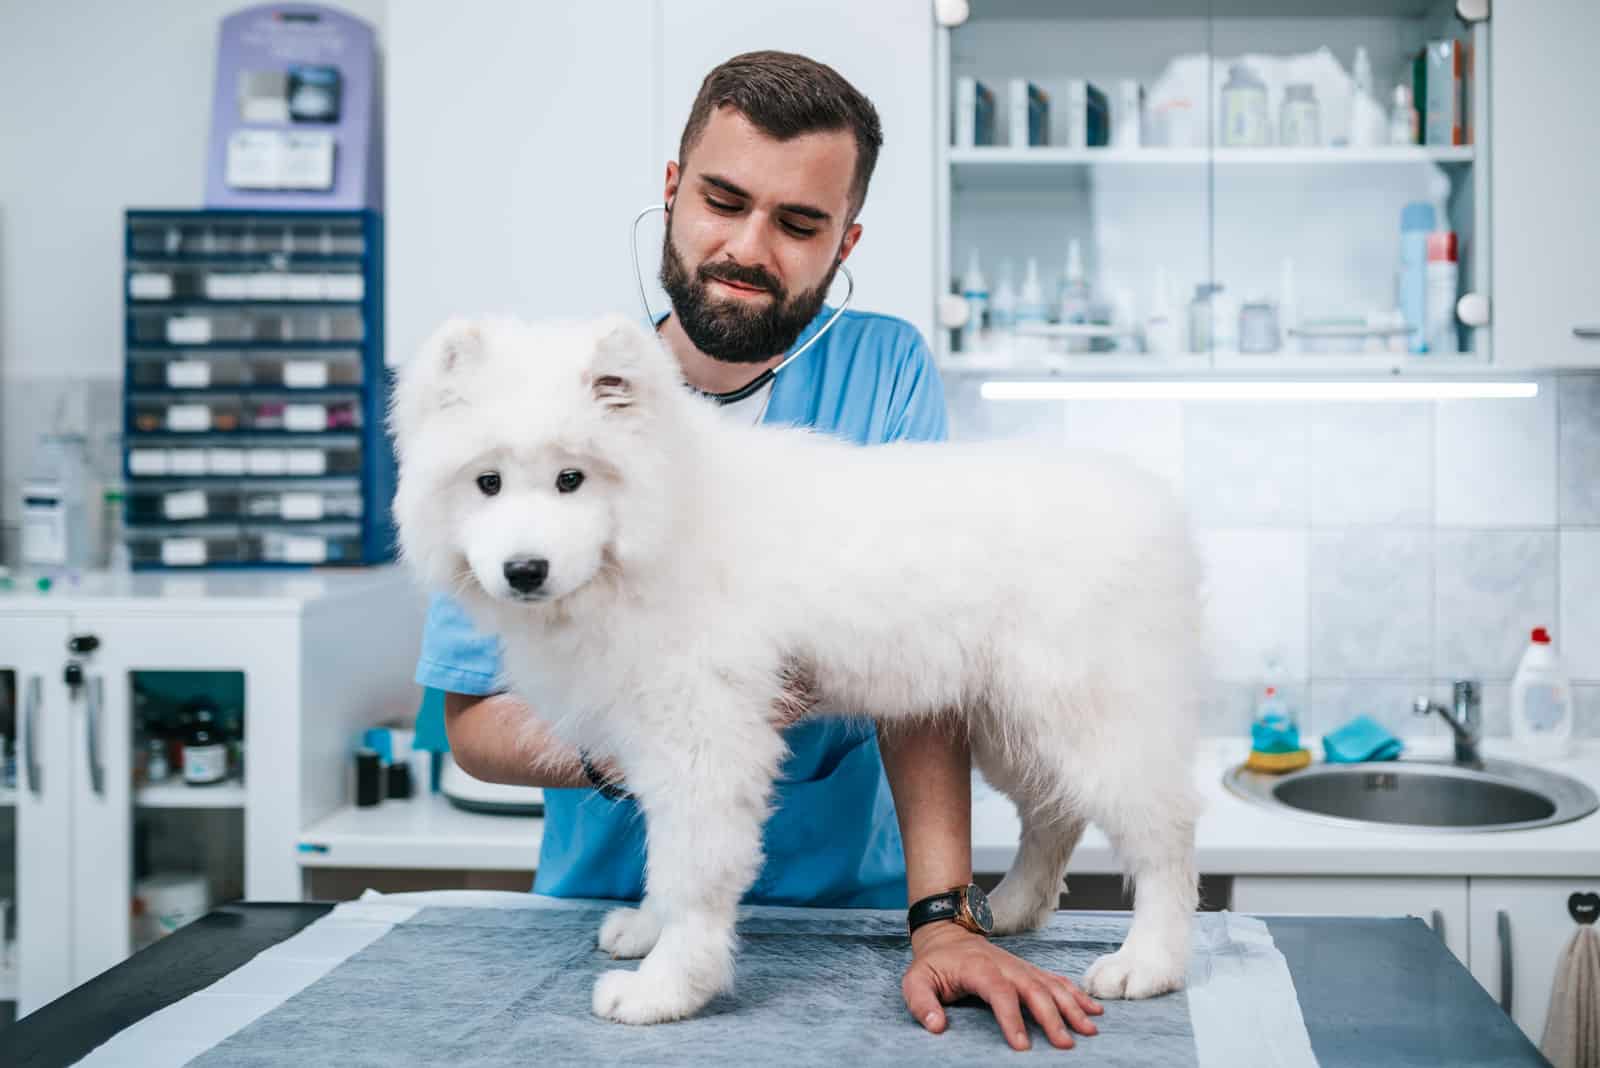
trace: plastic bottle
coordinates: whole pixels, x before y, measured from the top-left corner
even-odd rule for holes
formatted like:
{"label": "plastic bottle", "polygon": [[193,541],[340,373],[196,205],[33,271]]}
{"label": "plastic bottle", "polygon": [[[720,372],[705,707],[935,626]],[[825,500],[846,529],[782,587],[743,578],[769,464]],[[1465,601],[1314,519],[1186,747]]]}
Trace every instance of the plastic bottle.
{"label": "plastic bottle", "polygon": [[1016,322],[1019,326],[1031,323],[1044,323],[1047,319],[1047,309],[1045,301],[1036,258],[1029,258],[1024,281],[1020,291],[1016,314]]}
{"label": "plastic bottle", "polygon": [[1210,283],[1201,283],[1196,285],[1194,294],[1188,306],[1188,351],[1197,354],[1207,354],[1211,352],[1214,343],[1213,334],[1214,319],[1212,297],[1218,287]]}
{"label": "plastic bottle", "polygon": [[1302,340],[1296,332],[1300,325],[1300,314],[1295,283],[1295,267],[1293,258],[1285,258],[1282,262],[1280,270],[1279,299],[1279,326],[1283,336],[1283,348],[1285,352],[1296,353],[1303,351]]}
{"label": "plastic bottle", "polygon": [[1398,84],[1394,90],[1392,107],[1388,127],[1388,139],[1390,144],[1399,145],[1416,145],[1419,139],[1419,117],[1416,110],[1411,86],[1406,84]]}
{"label": "plastic bottle", "polygon": [[1009,261],[1001,264],[998,279],[989,305],[990,327],[992,334],[999,336],[1008,334],[1014,329],[1018,303],[1017,290],[1012,280],[1012,269]]}
{"label": "plastic bottle", "polygon": [[980,269],[978,253],[974,247],[970,253],[968,264],[961,285],[962,295],[968,304],[969,314],[966,324],[962,328],[962,351],[971,352],[977,349],[980,335],[984,327],[989,298],[988,284]]}
{"label": "plastic bottle", "polygon": [[1165,268],[1158,268],[1144,324],[1144,343],[1146,352],[1167,356],[1175,355],[1179,349],[1179,332],[1172,305],[1169,277]]}
{"label": "plastic bottle", "polygon": [[1511,685],[1511,713],[1513,738],[1531,755],[1550,758],[1565,755],[1572,733],[1573,714],[1571,685],[1546,628],[1539,627],[1532,630],[1530,643],[1522,657]]}
{"label": "plastic bottle", "polygon": [[1374,82],[1370,58],[1365,47],[1357,47],[1352,70],[1353,89],[1351,98],[1349,144],[1355,147],[1367,147],[1383,143],[1386,131],[1387,122],[1373,88]]}
{"label": "plastic bottle", "polygon": [[1435,231],[1427,235],[1426,294],[1426,343],[1428,352],[1439,354],[1456,354],[1459,350],[1456,313],[1459,282],[1456,233],[1449,231]]}
{"label": "plastic bottle", "polygon": [[[1090,322],[1091,290],[1084,277],[1084,272],[1081,245],[1078,239],[1074,238],[1069,241],[1067,263],[1059,293],[1059,323],[1081,325]],[[1067,348],[1069,352],[1085,352],[1089,350],[1088,338],[1069,338]]]}
{"label": "plastic bottle", "polygon": [[1214,350],[1221,353],[1237,353],[1239,346],[1239,325],[1241,310],[1239,300],[1220,283],[1213,287],[1212,306],[1213,310],[1212,325],[1212,342]]}
{"label": "plastic bottle", "polygon": [[1431,204],[1419,201],[1406,204],[1402,212],[1400,246],[1399,302],[1409,332],[1407,350],[1416,353],[1426,352],[1427,239],[1435,224],[1435,211]]}

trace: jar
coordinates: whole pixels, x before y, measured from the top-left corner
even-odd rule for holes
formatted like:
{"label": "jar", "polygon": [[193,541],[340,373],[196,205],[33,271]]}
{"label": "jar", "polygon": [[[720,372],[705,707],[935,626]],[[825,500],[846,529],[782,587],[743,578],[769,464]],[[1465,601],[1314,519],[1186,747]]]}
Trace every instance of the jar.
{"label": "jar", "polygon": [[1270,141],[1266,84],[1243,63],[1231,66],[1228,79],[1221,92],[1223,124],[1221,134],[1222,145],[1229,147],[1265,147]]}
{"label": "jar", "polygon": [[183,738],[182,767],[184,782],[189,785],[210,785],[223,782],[228,776],[228,747],[218,724],[216,708],[202,701],[194,707]]}
{"label": "jar", "polygon": [[1286,147],[1316,147],[1321,145],[1320,122],[1320,111],[1313,87],[1310,83],[1293,83],[1286,87],[1283,103],[1280,112],[1280,145]]}
{"label": "jar", "polygon": [[1259,298],[1243,304],[1239,319],[1239,349],[1242,354],[1270,354],[1280,350],[1280,331],[1276,306],[1269,300]]}

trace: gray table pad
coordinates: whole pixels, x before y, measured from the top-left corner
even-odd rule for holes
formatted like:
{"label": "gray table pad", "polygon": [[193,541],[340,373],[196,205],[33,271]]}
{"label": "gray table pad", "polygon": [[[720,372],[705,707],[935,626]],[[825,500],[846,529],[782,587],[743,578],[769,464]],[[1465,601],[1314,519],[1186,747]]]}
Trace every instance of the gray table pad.
{"label": "gray table pad", "polygon": [[[837,914],[833,917],[757,915],[742,918],[736,988],[691,1020],[643,1028],[612,1024],[590,1014],[591,987],[601,971],[620,966],[594,946],[594,935],[605,908],[586,906],[554,910],[427,907],[295,995],[190,1063],[199,1067],[322,1064],[335,1052],[340,1065],[448,1064],[455,1068],[483,1065],[699,1065],[709,1063],[982,1064],[1010,1054],[991,1014],[981,1003],[952,1005],[946,1034],[930,1035],[910,1018],[900,994],[900,980],[910,956],[901,921],[882,914]],[[1107,1002],[1099,1035],[1080,1040],[1097,1065],[1197,1065],[1188,998],[1181,993],[1139,1002]],[[1126,931],[1127,917],[1065,913],[1038,934],[1003,939],[1006,949],[1046,968],[1078,978],[1097,956],[1116,949]],[[1220,917],[1200,916],[1196,941],[1217,944]],[[1059,1055],[1035,1028],[1033,1056]]]}

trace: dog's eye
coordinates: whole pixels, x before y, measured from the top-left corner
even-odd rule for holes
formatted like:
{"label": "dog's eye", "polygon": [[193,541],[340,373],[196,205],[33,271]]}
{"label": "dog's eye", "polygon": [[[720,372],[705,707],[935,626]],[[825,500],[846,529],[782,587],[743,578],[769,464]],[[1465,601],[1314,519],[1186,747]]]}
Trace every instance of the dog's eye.
{"label": "dog's eye", "polygon": [[583,473],[575,469],[565,469],[559,473],[556,484],[560,493],[570,493],[579,488],[585,477]]}
{"label": "dog's eye", "polygon": [[493,496],[499,493],[501,486],[501,479],[498,473],[488,472],[477,477],[476,482],[478,487],[485,496]]}

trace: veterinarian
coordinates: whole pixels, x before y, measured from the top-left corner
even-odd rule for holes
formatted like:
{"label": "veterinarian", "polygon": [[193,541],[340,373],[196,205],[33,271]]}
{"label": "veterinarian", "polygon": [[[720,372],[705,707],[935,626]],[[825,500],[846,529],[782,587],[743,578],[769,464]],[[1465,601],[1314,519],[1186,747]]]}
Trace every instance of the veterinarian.
{"label": "veterinarian", "polygon": [[[944,393],[925,343],[913,326],[886,316],[847,310],[809,351],[746,397],[744,389],[818,332],[831,313],[823,305],[834,275],[861,238],[860,212],[883,137],[874,106],[834,70],[796,54],[761,52],[735,57],[712,71],[702,85],[665,178],[666,231],[661,278],[672,308],[656,327],[692,386],[723,401],[728,419],[810,427],[866,445],[946,437]],[[879,737],[868,725],[832,717],[789,722],[784,732],[791,754],[781,771],[764,837],[764,867],[746,900],[780,905],[897,908],[971,883],[970,754],[962,737],[936,723]],[[454,602],[440,596],[431,606],[415,681],[446,692],[446,723],[452,750],[460,767],[481,780],[544,787],[546,815],[534,891],[548,895],[636,900],[644,893],[645,822],[610,769],[594,767],[543,734],[525,705],[496,691],[500,659],[496,639],[477,633]],[[1070,1029],[1091,1035],[1099,1006],[1071,982],[1014,957],[975,931],[949,920],[921,925],[912,934],[913,960],[903,980],[904,1001],[917,1020],[934,1033],[947,1026],[941,1005],[973,993],[988,1002],[1013,1048],[1030,1044],[1022,1013],[1030,1014],[1056,1047],[1071,1046]]]}

